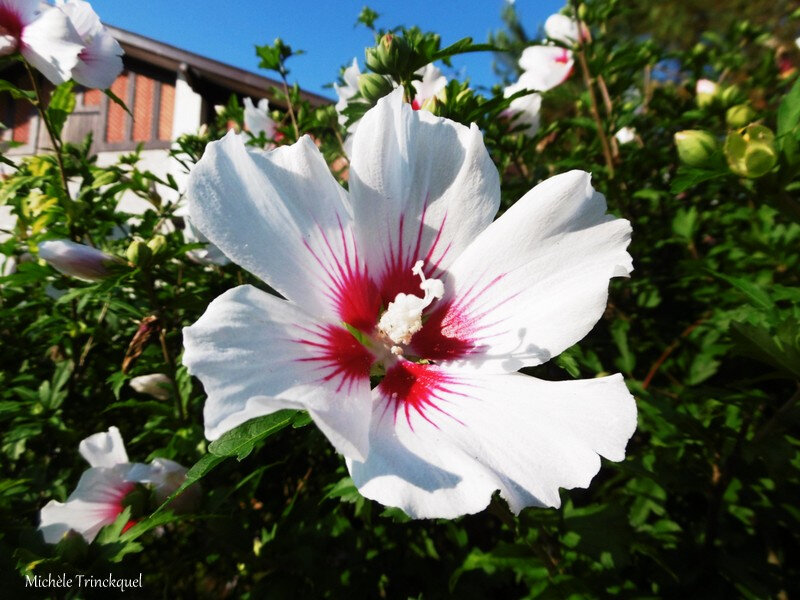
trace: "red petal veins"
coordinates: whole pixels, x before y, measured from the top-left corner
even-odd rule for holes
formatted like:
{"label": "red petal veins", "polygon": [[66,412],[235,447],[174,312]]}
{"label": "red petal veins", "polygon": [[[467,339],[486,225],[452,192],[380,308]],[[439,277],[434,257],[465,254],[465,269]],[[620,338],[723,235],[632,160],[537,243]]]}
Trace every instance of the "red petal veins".
{"label": "red petal veins", "polygon": [[376,324],[381,303],[377,288],[368,273],[366,266],[358,256],[355,238],[352,232],[346,232],[343,224],[339,221],[339,239],[332,241],[320,226],[319,231],[324,244],[324,249],[315,251],[308,242],[304,241],[305,246],[328,276],[325,295],[333,304],[342,321],[364,332],[370,333]]}
{"label": "red petal veins", "polygon": [[[426,227],[425,218],[427,210],[427,200],[423,207],[416,233],[413,249],[407,252],[405,242],[406,229],[404,215],[400,216],[396,248],[390,244],[388,254],[385,258],[384,268],[379,285],[380,295],[384,306],[393,301],[399,293],[421,295],[419,277],[413,274],[412,267],[419,260],[423,260],[424,264],[423,270],[427,277],[436,277],[439,265],[450,249],[449,245],[434,259],[434,254],[441,240],[442,233],[447,221],[446,213],[436,231],[436,235],[424,255],[422,245],[423,237]],[[388,238],[390,240],[394,237],[390,231]]]}
{"label": "red petal veins", "polygon": [[461,359],[471,355],[479,354],[486,347],[481,343],[493,336],[482,335],[481,332],[498,324],[497,320],[491,318],[492,311],[514,298],[516,294],[508,297],[499,302],[493,300],[491,304],[481,300],[485,293],[504,278],[504,274],[497,276],[488,283],[479,288],[474,284],[456,299],[439,303],[426,318],[422,329],[414,335],[411,346],[415,354],[426,359],[436,361]]}
{"label": "red petal veins", "polygon": [[135,483],[131,482],[125,482],[105,495],[104,502],[108,502],[108,507],[104,517],[112,522],[124,511],[124,507],[123,503],[125,498],[135,487]]}
{"label": "red petal veins", "polygon": [[0,5],[0,29],[6,30],[1,33],[4,33],[13,37],[19,42],[25,25],[22,21],[21,15],[6,5]]}
{"label": "red petal veins", "polygon": [[408,361],[401,361],[389,370],[377,389],[386,406],[393,408],[395,421],[401,411],[413,431],[412,410],[435,427],[436,425],[429,415],[430,409],[454,419],[441,405],[449,401],[445,396],[467,397],[456,390],[457,379],[433,365],[413,363]]}
{"label": "red petal veins", "polygon": [[333,381],[337,383],[336,391],[351,391],[352,386],[359,381],[369,379],[370,369],[375,359],[371,352],[355,339],[352,334],[345,329],[334,325],[319,326],[318,331],[306,330],[309,336],[296,341],[312,349],[314,356],[296,359],[300,362],[318,363],[316,369],[321,372],[320,380],[326,382]]}

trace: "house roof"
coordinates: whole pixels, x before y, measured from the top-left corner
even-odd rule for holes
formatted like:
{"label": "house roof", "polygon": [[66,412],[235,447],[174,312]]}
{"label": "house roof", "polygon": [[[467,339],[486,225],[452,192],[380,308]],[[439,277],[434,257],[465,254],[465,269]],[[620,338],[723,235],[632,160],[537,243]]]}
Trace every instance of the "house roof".
{"label": "house roof", "polygon": [[[280,81],[259,75],[173,46],[123,29],[106,25],[111,34],[120,43],[128,57],[172,71],[180,70],[187,74],[189,82],[205,80],[244,95],[259,98],[266,97],[273,101],[271,90],[273,86],[280,88],[282,84]],[[305,91],[300,91],[301,97],[313,106],[319,106],[332,103],[331,99]]]}

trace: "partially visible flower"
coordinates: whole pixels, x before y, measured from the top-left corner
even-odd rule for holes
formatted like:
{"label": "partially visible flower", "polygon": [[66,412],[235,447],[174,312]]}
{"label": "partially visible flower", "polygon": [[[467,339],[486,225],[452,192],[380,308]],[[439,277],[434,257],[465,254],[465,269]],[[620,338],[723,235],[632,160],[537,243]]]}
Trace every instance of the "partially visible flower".
{"label": "partially visible flower", "polygon": [[70,79],[73,69],[78,63],[84,43],[65,13],[38,0],[0,0],[0,57],[19,51],[28,63],[41,72],[48,80],[57,85]]}
{"label": "partially visible flower", "polygon": [[130,380],[129,384],[136,392],[146,394],[160,400],[166,400],[170,398],[170,388],[172,381],[167,375],[160,373],[155,373],[135,377]]}
{"label": "partially visible flower", "polygon": [[411,104],[415,110],[419,110],[425,102],[438,94],[447,84],[447,80],[439,68],[432,63],[430,63],[415,73],[423,78],[420,80],[414,80],[412,84],[415,90],[416,94]]}
{"label": "partially visible flower", "polygon": [[800,37],[799,37],[795,39],[795,44],[799,50],[800,48]]}
{"label": "partially visible flower", "polygon": [[120,260],[95,248],[67,240],[55,240],[38,243],[38,256],[56,269],[66,275],[89,281],[99,281],[112,274],[111,265],[120,264]]}
{"label": "partially visible flower", "polygon": [[[606,213],[605,198],[591,187],[590,174],[575,170],[542,182],[493,222],[501,200],[499,176],[478,130],[411,108],[397,89],[366,113],[354,137],[348,191],[337,183],[310,137],[268,153],[249,150],[235,134],[211,143],[189,177],[190,214],[195,224],[234,261],[268,283],[282,298],[243,284],[212,301],[201,319],[184,330],[184,363],[202,382],[208,398],[204,410],[206,436],[212,440],[247,420],[287,408],[304,408],[344,458],[354,482],[363,495],[418,518],[451,517],[483,510],[497,489],[515,513],[527,506],[559,506],[559,488],[587,487],[600,467],[600,456],[619,461],[636,426],[636,406],[620,375],[584,380],[548,382],[516,372],[522,368],[543,363],[584,337],[606,310],[609,279],[631,273],[630,223]],[[376,372],[385,374],[377,387],[370,379]]]}
{"label": "partially visible flower", "polygon": [[696,94],[696,103],[701,108],[710,106],[719,94],[720,88],[717,83],[707,79],[701,79],[696,82],[695,90]]}
{"label": "partially visible flower", "polygon": [[519,65],[523,70],[518,83],[522,85],[524,89],[529,89],[537,91],[547,91],[563,83],[571,74],[574,64],[572,51],[556,46],[548,46],[536,45],[525,48],[519,60]]}
{"label": "partially visible flower", "polygon": [[212,264],[220,266],[225,266],[230,262],[223,252],[219,248],[213,244],[192,224],[191,220],[188,215],[184,217],[185,226],[183,230],[183,238],[186,243],[203,243],[207,245],[204,248],[187,251],[187,255],[192,261],[203,264]]}
{"label": "partially visible flower", "polygon": [[[119,430],[112,426],[108,431],[94,434],[83,440],[79,446],[79,452],[91,467],[83,473],[76,488],[64,503],[52,500],[41,510],[39,527],[47,543],[58,543],[68,531],[73,530],[80,534],[90,543],[101,528],[114,522],[126,507],[142,500],[137,495],[137,484],[152,484],[156,496],[165,498],[182,484],[186,470],[175,462],[164,459],[154,459],[150,465],[130,463]],[[126,524],[125,529],[135,525],[135,517]]]}
{"label": "partially visible flower", "polygon": [[[503,96],[507,98],[520,91],[527,90],[538,92],[549,90],[564,82],[571,74],[574,63],[572,52],[567,49],[555,46],[530,46],[523,51],[519,64],[523,71],[517,82],[505,88]],[[540,124],[541,94],[533,93],[513,100],[507,112],[508,115],[517,115],[516,122],[526,125],[525,133],[531,137],[538,131]]]}
{"label": "partially visible flower", "polygon": [[546,21],[544,27],[545,33],[548,38],[552,40],[557,41],[569,46],[573,46],[580,40],[586,40],[588,36],[588,31],[585,25],[579,24],[577,20],[563,14],[557,13],[550,16]]}
{"label": "partially visible flower", "polygon": [[696,83],[696,94],[702,94],[715,95],[719,89],[719,85],[715,82],[708,79],[699,79]]}
{"label": "partially visible flower", "polygon": [[[151,485],[156,502],[160,505],[183,484],[185,480],[187,469],[178,463],[164,458],[156,458],[148,465],[137,465],[131,472],[131,476],[141,483]],[[201,490],[200,484],[195,484],[188,488],[169,505],[174,511],[183,512],[191,509],[199,502]]]}
{"label": "partially visible flower", "polygon": [[120,45],[103,25],[89,3],[83,0],[59,0],[57,6],[65,13],[83,41],[84,47],[79,55],[79,60],[72,71],[72,75],[76,82],[86,87],[105,89],[109,88],[123,69],[122,56],[124,52]]}
{"label": "partially visible flower", "polygon": [[622,127],[616,132],[615,137],[619,144],[627,144],[635,141],[636,137],[636,132],[635,128],[631,127]]}
{"label": "partially visible flower", "polygon": [[[536,93],[526,95],[516,98],[512,101],[507,110],[507,116],[516,116],[514,123],[515,125],[520,124],[527,125],[523,132],[529,136],[534,136],[540,128],[540,114],[542,98],[540,94]],[[523,82],[518,82],[505,88],[503,96],[507,98],[520,91],[527,89]]]}
{"label": "partially visible flower", "polygon": [[337,112],[340,125],[345,126],[347,119],[343,112],[347,108],[348,102],[359,92],[358,83],[358,79],[361,74],[356,57],[350,67],[346,68],[343,74],[344,86],[337,83],[333,83],[334,89],[338,96],[338,100],[335,106]]}
{"label": "partially visible flower", "polygon": [[276,124],[269,114],[269,103],[266,98],[259,100],[256,107],[251,98],[247,97],[244,100],[244,124],[246,129],[256,137],[263,133],[267,139],[274,139],[276,132]]}
{"label": "partially visible flower", "polygon": [[[447,84],[447,80],[439,68],[430,63],[415,72],[421,79],[412,81],[416,96],[412,99],[411,105],[414,110],[420,110],[424,103],[441,92]],[[350,101],[359,91],[359,78],[361,74],[355,57],[351,66],[346,69],[343,76],[346,85],[342,86],[334,83],[334,87],[339,97],[335,107],[339,116],[339,122],[343,127],[348,118],[342,113]],[[353,136],[358,126],[358,121],[351,124],[347,129],[348,135],[344,142],[344,150],[349,157],[352,153]],[[391,85],[396,88],[396,84],[392,80]]]}

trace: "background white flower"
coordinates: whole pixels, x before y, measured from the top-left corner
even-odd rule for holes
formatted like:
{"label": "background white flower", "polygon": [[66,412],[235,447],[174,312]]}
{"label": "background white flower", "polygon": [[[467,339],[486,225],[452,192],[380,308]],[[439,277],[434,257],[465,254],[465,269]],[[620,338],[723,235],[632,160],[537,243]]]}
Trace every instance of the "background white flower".
{"label": "background white flower", "polygon": [[122,56],[124,52],[119,44],[102,24],[98,16],[94,11],[89,3],[83,0],[61,0],[56,4],[67,16],[83,42],[84,46],[79,55],[79,59],[72,71],[72,77],[80,84],[87,87],[104,89],[108,89],[123,69]]}
{"label": "background white flower", "polygon": [[82,39],[66,15],[60,10],[38,0],[0,0],[0,56],[6,55],[19,51],[28,62],[54,84],[59,84],[71,79],[73,69],[79,61],[79,55],[84,47]]}
{"label": "background white flower", "polygon": [[635,141],[636,137],[636,132],[635,128],[631,127],[622,127],[615,133],[615,137],[619,144],[627,144]]}
{"label": "background white flower", "polygon": [[269,114],[269,104],[266,98],[259,100],[256,107],[250,97],[244,97],[244,123],[247,130],[257,137],[262,133],[269,139],[274,139],[276,130],[276,124]]}
{"label": "background white flower", "polygon": [[569,46],[573,46],[581,39],[586,37],[586,29],[580,27],[577,20],[563,14],[557,13],[548,17],[545,23],[544,28],[546,36],[552,40],[557,41]]}
{"label": "background white flower", "polygon": [[[126,497],[135,490],[137,483],[150,484],[154,486],[157,497],[165,499],[181,485],[185,477],[186,469],[174,462],[166,459],[154,459],[152,464],[130,463],[119,430],[112,426],[108,431],[94,434],[83,440],[79,445],[79,452],[91,467],[82,474],[77,486],[64,503],[52,500],[41,510],[39,527],[46,542],[57,543],[70,529],[78,532],[90,543],[101,528],[114,522],[124,510]],[[130,521],[125,528],[133,525],[135,521]]]}

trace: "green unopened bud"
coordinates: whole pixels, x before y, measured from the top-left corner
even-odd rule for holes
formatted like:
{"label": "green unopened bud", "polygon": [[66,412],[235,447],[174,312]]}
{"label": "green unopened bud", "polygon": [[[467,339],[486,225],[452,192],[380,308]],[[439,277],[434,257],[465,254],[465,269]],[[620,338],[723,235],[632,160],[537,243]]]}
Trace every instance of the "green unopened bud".
{"label": "green unopened bud", "polygon": [[711,133],[701,130],[685,130],[676,133],[674,137],[679,157],[682,163],[690,166],[699,167],[707,165],[718,149],[717,141]]}
{"label": "green unopened bud", "polygon": [[402,75],[407,66],[411,53],[411,48],[406,40],[402,37],[387,32],[380,40],[375,48],[366,49],[366,63],[368,68],[378,74],[391,75]]}
{"label": "green unopened bud", "polygon": [[359,91],[364,98],[372,102],[374,102],[390,93],[394,88],[392,82],[385,76],[374,73],[366,73],[359,76],[358,81],[358,85]]}
{"label": "green unopened bud", "polygon": [[167,248],[167,241],[164,235],[157,234],[152,239],[147,242],[147,246],[151,251],[153,256],[156,257],[164,253]]}
{"label": "green unopened bud", "polygon": [[721,101],[724,106],[728,107],[743,103],[746,99],[745,95],[737,85],[730,85],[721,92],[720,97]]}
{"label": "green unopened bud", "polygon": [[724,148],[724,152],[731,171],[740,176],[750,178],[758,178],[769,172],[776,165],[778,156],[774,143],[774,134],[770,129],[759,125],[751,125],[740,132],[732,132],[728,134]]}
{"label": "green unopened bud", "polygon": [[588,9],[585,3],[581,3],[578,7],[578,9],[577,13],[580,20],[585,22],[587,18],[588,14]]}
{"label": "green unopened bud", "polygon": [[740,129],[751,123],[757,117],[755,112],[748,104],[740,104],[730,107],[726,112],[726,122],[730,128]]}
{"label": "green unopened bud", "polygon": [[145,242],[140,240],[136,240],[131,243],[126,251],[126,257],[134,266],[141,267],[147,266],[147,265],[152,257],[152,252]]}

